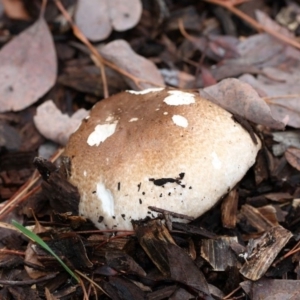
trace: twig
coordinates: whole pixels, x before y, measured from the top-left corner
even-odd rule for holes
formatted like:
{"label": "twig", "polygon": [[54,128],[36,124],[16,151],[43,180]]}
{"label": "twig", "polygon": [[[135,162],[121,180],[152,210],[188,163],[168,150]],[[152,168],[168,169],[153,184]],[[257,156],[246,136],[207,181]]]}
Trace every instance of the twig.
{"label": "twig", "polygon": [[[143,83],[142,82],[151,84],[155,86],[159,86],[155,83],[147,80],[141,79],[131,74],[125,70],[120,68],[113,63],[103,58],[96,48],[92,45],[73,21],[68,13],[65,9],[60,1],[61,0],[54,0],[54,1],[56,5],[63,15],[71,25],[73,30],[74,35],[83,43],[87,46],[91,53],[92,57],[97,60],[97,66],[101,66],[101,69],[104,65],[114,70],[130,79],[134,82],[137,87],[141,88],[140,83]],[[104,85],[104,95],[105,93],[105,87],[107,90],[107,87],[106,78],[104,82],[103,78],[102,77],[103,83],[103,85],[105,81],[106,87]],[[102,70],[101,73],[102,75]]]}
{"label": "twig", "polygon": [[244,13],[233,5],[237,4],[241,4],[237,2],[233,3],[228,1],[216,0],[205,0],[206,2],[218,5],[223,7],[242,19],[254,28],[259,32],[263,31],[266,32],[279,40],[284,42],[298,49],[300,49],[300,43],[295,40],[283,35],[279,32],[271,29],[266,26],[264,26],[259,23],[254,19]]}
{"label": "twig", "polygon": [[241,289],[241,287],[238,287],[235,289],[223,298],[223,300],[231,299],[230,298],[231,296]]}
{"label": "twig", "polygon": [[289,94],[291,95],[286,95],[272,96],[262,97],[262,99],[263,99],[268,103],[272,103],[272,100],[281,99],[287,99],[300,98],[300,94]]}
{"label": "twig", "polygon": [[80,276],[84,278],[100,290],[106,295],[109,297],[110,297],[108,293],[99,285],[94,281],[78,270],[75,270],[76,273],[80,275]]}
{"label": "twig", "polygon": [[64,7],[60,1],[61,0],[54,0],[57,7],[61,12],[66,19],[71,25],[75,36],[85,44],[89,49],[93,57],[94,56],[97,60],[96,66],[100,68],[100,70],[103,84],[104,96],[106,99],[109,95],[107,83],[107,82],[104,65],[104,60],[102,57],[95,48],[89,41],[82,33],[79,29],[74,23],[69,14]]}
{"label": "twig", "polygon": [[300,251],[299,245],[300,247],[300,242],[298,242],[290,251],[277,260],[271,265],[274,267],[276,267],[276,265],[285,259],[294,254]]}
{"label": "twig", "polygon": [[184,219],[191,221],[192,221],[196,218],[193,217],[178,213],[167,210],[152,206],[148,206],[149,209],[156,212],[164,214],[168,214],[173,217],[177,218]]}

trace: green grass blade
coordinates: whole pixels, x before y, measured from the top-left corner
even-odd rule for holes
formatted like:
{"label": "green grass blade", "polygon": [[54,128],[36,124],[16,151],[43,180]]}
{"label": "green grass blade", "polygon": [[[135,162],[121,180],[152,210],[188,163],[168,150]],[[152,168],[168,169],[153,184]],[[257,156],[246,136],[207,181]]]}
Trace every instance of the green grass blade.
{"label": "green grass blade", "polygon": [[37,243],[38,244],[47,251],[54,257],[56,258],[56,259],[63,267],[78,283],[80,282],[78,278],[72,270],[62,261],[46,243],[37,235],[23,226],[19,223],[14,220],[12,220],[12,225],[14,226],[26,236],[31,240]]}

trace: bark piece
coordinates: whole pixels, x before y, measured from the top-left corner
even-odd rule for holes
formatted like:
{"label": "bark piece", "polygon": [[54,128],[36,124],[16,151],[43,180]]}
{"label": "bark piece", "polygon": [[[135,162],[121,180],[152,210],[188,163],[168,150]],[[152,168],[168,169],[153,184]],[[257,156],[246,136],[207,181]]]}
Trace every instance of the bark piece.
{"label": "bark piece", "polygon": [[49,201],[51,206],[55,211],[60,212],[70,212],[74,215],[78,215],[78,206],[80,197],[77,188],[70,183],[59,173],[55,165],[42,158],[35,158],[34,163],[45,181],[42,184],[42,188],[45,196]]}
{"label": "bark piece", "polygon": [[258,230],[258,232],[263,232],[268,230],[273,226],[272,222],[271,222],[260,213],[259,210],[247,204],[243,205],[240,212],[240,216],[244,216],[249,224]]}
{"label": "bark piece", "polygon": [[184,284],[195,290],[203,293],[206,295],[210,295],[208,285],[201,271],[196,266],[190,257],[186,253],[186,252],[175,244],[167,229],[157,220],[153,220],[144,226],[138,226],[135,228],[136,234],[140,244],[152,261],[165,276],[173,280]]}
{"label": "bark piece", "polygon": [[240,267],[240,264],[237,259],[234,253],[232,252],[230,244],[233,242],[237,243],[237,237],[220,237],[220,238],[213,240],[212,239],[208,240],[202,240],[201,255],[212,267],[214,271],[225,271],[229,267],[235,266],[236,267]]}
{"label": "bark piece", "polygon": [[247,248],[249,255],[246,262],[241,269],[240,272],[243,276],[251,280],[255,281],[261,278],[266,272],[278,254],[289,240],[292,236],[291,232],[280,226],[277,226],[272,228],[267,232],[259,238],[248,244]]}
{"label": "bark piece", "polygon": [[229,228],[235,228],[237,219],[237,215],[238,199],[239,195],[237,190],[235,189],[234,189],[226,196],[222,203],[222,209],[221,207],[222,215],[222,222],[224,227]]}

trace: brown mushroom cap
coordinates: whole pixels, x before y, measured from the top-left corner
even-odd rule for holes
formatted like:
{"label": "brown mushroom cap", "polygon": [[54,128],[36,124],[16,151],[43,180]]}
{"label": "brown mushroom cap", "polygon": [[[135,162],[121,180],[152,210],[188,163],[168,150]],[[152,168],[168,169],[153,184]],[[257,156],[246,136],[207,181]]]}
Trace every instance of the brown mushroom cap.
{"label": "brown mushroom cap", "polygon": [[232,119],[232,115],[218,106],[194,94],[171,89],[150,89],[140,92],[128,91],[115,95],[96,104],[88,117],[84,120],[79,128],[71,137],[64,153],[71,158],[71,182],[78,187],[81,197],[79,208],[80,214],[92,220],[99,229],[132,229],[131,221],[156,214],[149,211],[148,206],[153,206],[194,217],[198,217],[209,209],[240,180],[254,162],[260,146],[253,143],[248,132]]}

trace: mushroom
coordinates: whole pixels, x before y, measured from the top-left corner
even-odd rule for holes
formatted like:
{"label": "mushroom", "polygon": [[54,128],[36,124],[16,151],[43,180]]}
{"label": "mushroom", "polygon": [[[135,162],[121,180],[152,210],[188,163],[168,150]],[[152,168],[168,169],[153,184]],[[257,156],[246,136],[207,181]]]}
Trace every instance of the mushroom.
{"label": "mushroom", "polygon": [[218,106],[194,93],[164,88],[156,88],[139,91],[126,91],[101,101],[93,107],[89,116],[84,119],[80,127],[70,138],[64,153],[71,159],[70,182],[78,187],[81,198],[79,206],[79,213],[88,218],[100,229],[111,229],[128,230],[132,229],[131,221],[151,216],[156,216],[156,212],[150,212],[148,207],[152,206],[197,218],[208,210],[225,194],[236,185],[255,161],[257,153],[261,145],[260,140],[256,145],[246,130],[238,123],[234,121],[231,114]]}

